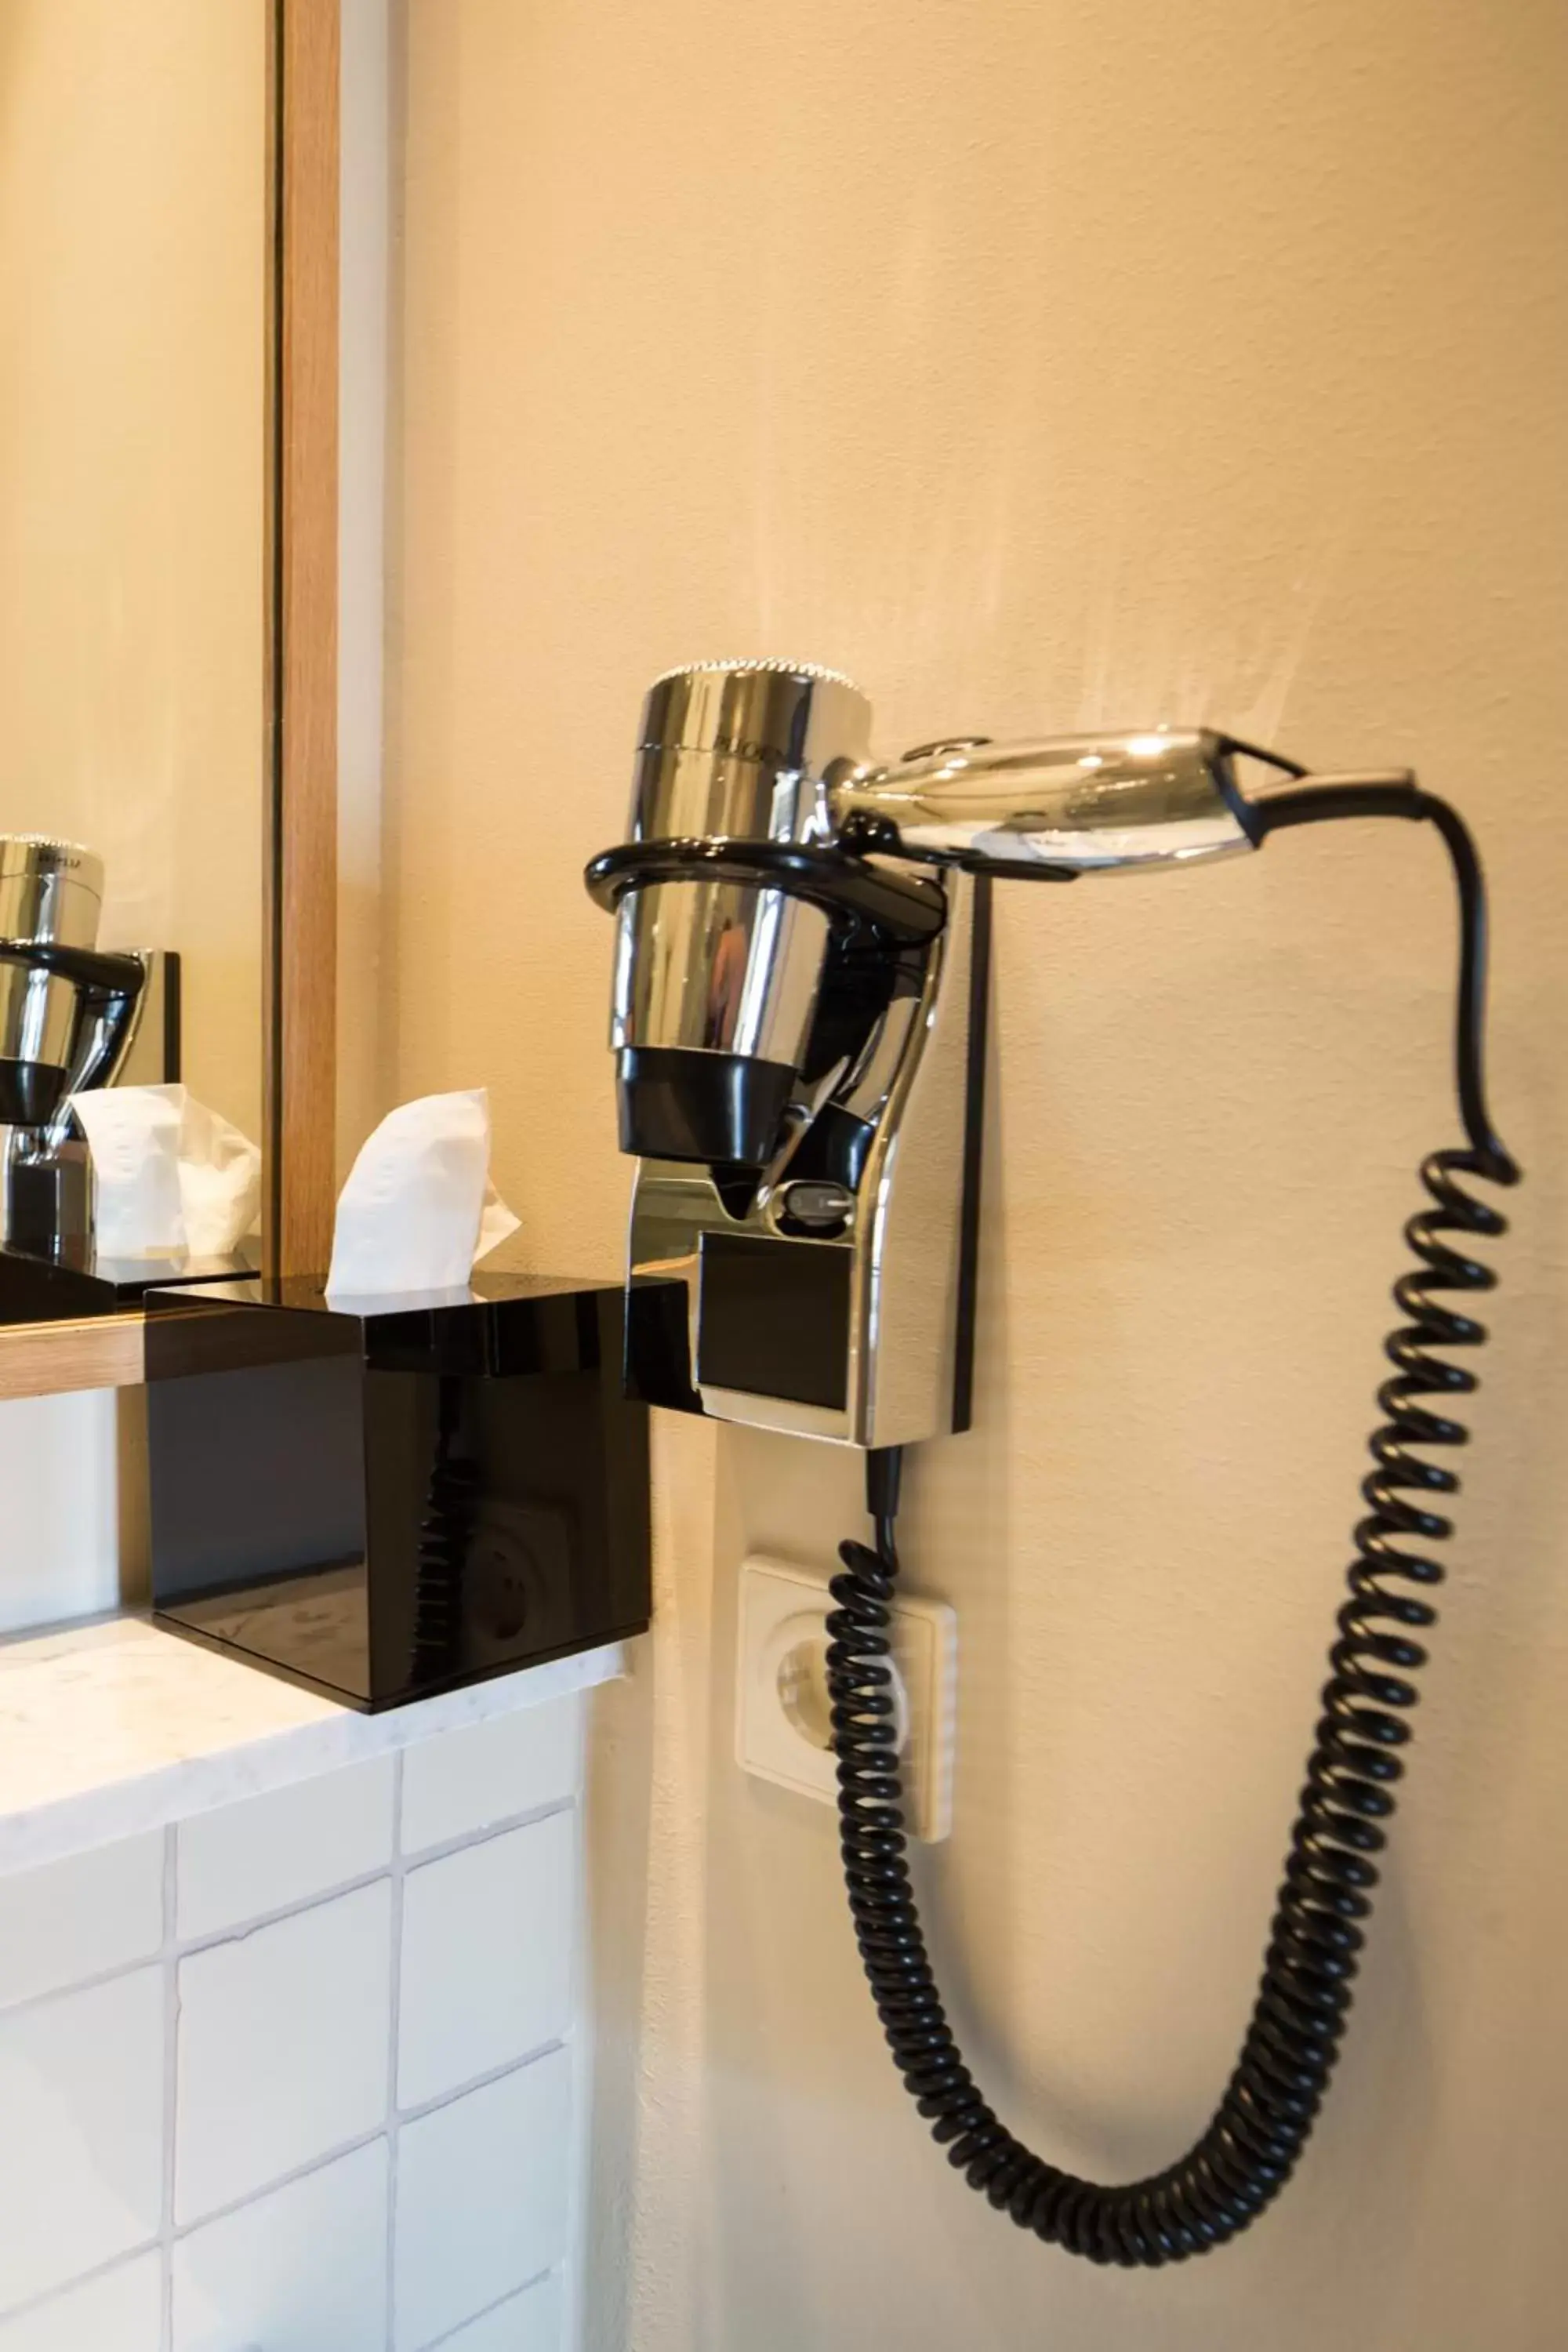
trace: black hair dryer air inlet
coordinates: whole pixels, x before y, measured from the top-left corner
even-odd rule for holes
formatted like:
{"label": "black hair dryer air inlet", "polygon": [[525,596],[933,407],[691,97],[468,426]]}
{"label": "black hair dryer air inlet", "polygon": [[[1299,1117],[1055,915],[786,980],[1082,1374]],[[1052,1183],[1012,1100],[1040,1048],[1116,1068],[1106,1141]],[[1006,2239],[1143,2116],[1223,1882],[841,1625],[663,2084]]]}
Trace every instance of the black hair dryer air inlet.
{"label": "black hair dryer air inlet", "polygon": [[[665,1307],[628,1353],[632,1385],[652,1402],[866,1448],[874,1542],[844,1544],[828,1660],[846,1875],[859,1950],[896,2065],[950,2161],[1017,2225],[1093,2261],[1153,2266],[1214,2249],[1249,2224],[1285,2186],[1310,2131],[1340,2049],[1425,1652],[1455,1475],[1432,1455],[1465,1441],[1452,1405],[1477,1380],[1454,1356],[1485,1339],[1465,1303],[1495,1281],[1473,1244],[1506,1228],[1473,1181],[1510,1186],[1519,1172],[1491,1126],[1484,1089],[1485,898],[1479,863],[1463,821],[1402,771],[1321,778],[1216,730],[1158,729],[1003,744],[957,735],[882,765],[868,757],[870,706],[838,673],[774,660],[694,665],[658,680],[643,707],[628,838],[588,868],[588,888],[617,918],[613,1018],[622,1150],[637,1156],[629,1272],[666,1277]],[[900,1448],[969,1423],[991,883],[998,877],[1067,882],[1089,873],[1184,866],[1257,849],[1276,830],[1327,820],[1393,817],[1435,824],[1451,856],[1463,918],[1455,1065],[1464,1141],[1423,1163],[1426,1204],[1405,1229],[1416,1262],[1402,1277],[1358,1543],[1256,2004],[1236,2069],[1210,2124],[1188,2154],[1146,2179],[1107,2187],[1064,2173],[1014,2138],[976,2088],[942,2013],[910,1890],[888,1662]]]}

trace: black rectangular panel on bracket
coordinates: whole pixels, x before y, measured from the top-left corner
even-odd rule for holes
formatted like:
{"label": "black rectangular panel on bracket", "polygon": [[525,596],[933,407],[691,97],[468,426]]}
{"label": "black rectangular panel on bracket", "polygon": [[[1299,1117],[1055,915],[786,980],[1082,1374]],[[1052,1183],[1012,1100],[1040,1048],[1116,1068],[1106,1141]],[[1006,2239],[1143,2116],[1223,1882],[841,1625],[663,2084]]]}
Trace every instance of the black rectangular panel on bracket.
{"label": "black rectangular panel on bracket", "polygon": [[700,1252],[698,1378],[700,1384],[841,1411],[847,1408],[852,1253],[847,1245],[707,1232],[701,1238]]}
{"label": "black rectangular panel on bracket", "polygon": [[645,1402],[699,1415],[704,1409],[693,1385],[689,1330],[689,1295],[686,1280],[633,1276],[626,1289],[624,1378],[626,1394]]}

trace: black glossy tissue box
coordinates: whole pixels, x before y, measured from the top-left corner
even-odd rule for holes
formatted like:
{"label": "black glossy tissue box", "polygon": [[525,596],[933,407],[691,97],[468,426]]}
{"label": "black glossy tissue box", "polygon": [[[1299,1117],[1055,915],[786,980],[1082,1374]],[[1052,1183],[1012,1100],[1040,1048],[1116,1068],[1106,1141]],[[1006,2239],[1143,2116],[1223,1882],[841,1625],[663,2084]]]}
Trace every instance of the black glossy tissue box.
{"label": "black glossy tissue box", "polygon": [[[253,1279],[149,1293],[146,1349],[153,1605],[159,1624],[364,1709],[381,1709],[643,1630],[650,1613],[647,1408],[623,1395],[628,1295],[622,1289],[480,1270],[465,1291],[328,1305],[319,1279]],[[663,1283],[631,1291],[631,1313],[657,1312]]]}
{"label": "black glossy tissue box", "polygon": [[112,1314],[140,1307],[149,1289],[245,1277],[254,1271],[254,1253],[194,1260],[182,1252],[119,1260],[91,1254],[78,1265],[64,1259],[47,1259],[10,1247],[0,1247],[0,1324],[37,1323]]}

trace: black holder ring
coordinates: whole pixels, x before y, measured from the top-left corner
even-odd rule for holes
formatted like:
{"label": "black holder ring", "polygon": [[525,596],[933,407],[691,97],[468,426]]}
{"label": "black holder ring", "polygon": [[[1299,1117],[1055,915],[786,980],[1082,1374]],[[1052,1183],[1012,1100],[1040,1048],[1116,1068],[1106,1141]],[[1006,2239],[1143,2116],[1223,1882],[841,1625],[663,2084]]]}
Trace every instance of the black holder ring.
{"label": "black holder ring", "polygon": [[939,934],[946,920],[946,898],[939,884],[888,873],[843,850],[785,843],[684,838],[626,844],[599,855],[585,869],[585,887],[597,904],[612,912],[628,889],[658,882],[698,879],[710,873],[763,887],[782,888],[823,908],[832,917],[867,922],[897,944],[922,945]]}

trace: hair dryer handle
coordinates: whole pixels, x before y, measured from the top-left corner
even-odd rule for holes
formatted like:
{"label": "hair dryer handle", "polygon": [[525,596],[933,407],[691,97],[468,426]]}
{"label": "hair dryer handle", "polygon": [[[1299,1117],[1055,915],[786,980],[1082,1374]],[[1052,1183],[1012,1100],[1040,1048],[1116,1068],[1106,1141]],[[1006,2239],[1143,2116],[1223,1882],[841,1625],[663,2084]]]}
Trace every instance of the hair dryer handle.
{"label": "hair dryer handle", "polygon": [[[69,1131],[72,1096],[112,1083],[131,1047],[143,1003],[150,960],[144,953],[110,954],[79,951],[72,958],[79,992],[61,1103],[47,1132],[50,1147],[58,1146]],[[62,956],[58,968],[67,971]]]}

